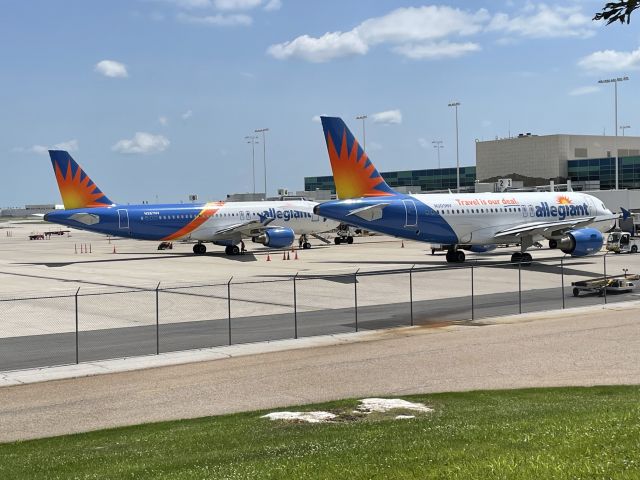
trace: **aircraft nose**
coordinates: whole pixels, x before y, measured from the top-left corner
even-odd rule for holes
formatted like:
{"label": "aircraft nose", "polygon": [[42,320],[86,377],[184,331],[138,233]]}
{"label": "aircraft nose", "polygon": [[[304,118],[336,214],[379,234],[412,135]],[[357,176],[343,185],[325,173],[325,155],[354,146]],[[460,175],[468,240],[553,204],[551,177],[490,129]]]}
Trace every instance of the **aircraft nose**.
{"label": "aircraft nose", "polygon": [[320,204],[316,205],[315,205],[313,209],[313,212],[315,215],[319,215],[320,205]]}

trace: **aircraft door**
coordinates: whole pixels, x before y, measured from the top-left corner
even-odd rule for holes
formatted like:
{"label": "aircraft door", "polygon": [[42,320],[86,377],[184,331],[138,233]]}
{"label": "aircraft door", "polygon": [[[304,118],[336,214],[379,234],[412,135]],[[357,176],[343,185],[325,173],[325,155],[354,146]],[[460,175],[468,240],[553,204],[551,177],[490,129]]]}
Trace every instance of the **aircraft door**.
{"label": "aircraft door", "polygon": [[528,210],[526,205],[521,205],[521,206],[523,217],[527,217],[528,215]]}
{"label": "aircraft door", "polygon": [[129,220],[128,211],[125,209],[118,209],[119,227],[121,229],[129,229]]}
{"label": "aircraft door", "polygon": [[413,227],[417,226],[417,209],[414,200],[403,200],[403,205],[404,203],[406,217],[405,218],[405,227]]}

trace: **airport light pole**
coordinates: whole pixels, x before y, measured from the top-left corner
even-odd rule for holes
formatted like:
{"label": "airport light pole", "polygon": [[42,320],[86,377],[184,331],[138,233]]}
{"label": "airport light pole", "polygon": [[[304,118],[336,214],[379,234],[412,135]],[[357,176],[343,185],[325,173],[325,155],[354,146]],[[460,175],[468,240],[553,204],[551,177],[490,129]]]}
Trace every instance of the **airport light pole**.
{"label": "airport light pole", "polygon": [[257,193],[256,192],[255,181],[255,144],[258,143],[257,140],[257,135],[251,135],[243,137],[247,140],[247,143],[252,145],[252,170],[253,190],[253,194]]}
{"label": "airport light pole", "polygon": [[263,145],[263,157],[264,179],[264,189],[265,201],[267,197],[267,178],[266,155],[266,138],[265,134],[269,131],[269,128],[262,128],[260,129],[255,129],[254,132],[257,133],[262,133]]}
{"label": "airport light pole", "polygon": [[365,120],[369,117],[365,114],[362,115],[356,116],[357,121],[358,120],[362,120],[363,136],[363,151],[366,151],[366,139]]}
{"label": "airport light pole", "polygon": [[433,142],[432,140],[433,147],[437,149],[437,155],[438,165],[438,169],[442,168],[441,167],[440,156],[440,149],[443,148],[444,148],[442,144],[444,142],[441,140],[434,140]]}
{"label": "airport light pole", "polygon": [[618,128],[618,118],[617,83],[623,81],[629,80],[628,76],[609,79],[602,79],[597,82],[601,84],[612,83],[614,84],[614,98],[615,136],[614,140],[615,160],[615,189],[618,190],[619,188],[619,164],[617,144]]}
{"label": "airport light pole", "polygon": [[622,132],[622,135],[624,138],[625,134],[625,129],[632,128],[628,125],[624,125],[619,127]]}
{"label": "airport light pole", "polygon": [[458,114],[458,106],[461,106],[460,102],[455,101],[448,104],[449,107],[455,107],[456,135],[456,171],[457,189],[457,193],[461,192],[460,191],[460,182],[459,159],[459,137]]}

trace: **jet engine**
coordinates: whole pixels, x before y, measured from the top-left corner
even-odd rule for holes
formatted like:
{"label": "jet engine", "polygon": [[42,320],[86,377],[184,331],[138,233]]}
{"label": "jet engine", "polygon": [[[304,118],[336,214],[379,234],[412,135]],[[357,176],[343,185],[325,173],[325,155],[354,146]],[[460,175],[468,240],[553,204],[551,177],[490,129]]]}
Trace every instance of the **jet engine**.
{"label": "jet engine", "polygon": [[277,228],[272,228],[268,229],[262,234],[252,238],[252,241],[256,243],[260,243],[267,247],[274,248],[281,248],[290,246],[293,243],[295,236],[293,229],[282,227]]}
{"label": "jet engine", "polygon": [[557,240],[557,247],[564,253],[577,257],[591,255],[595,254],[601,250],[604,240],[602,233],[598,230],[593,228],[584,228],[567,232],[564,236]]}

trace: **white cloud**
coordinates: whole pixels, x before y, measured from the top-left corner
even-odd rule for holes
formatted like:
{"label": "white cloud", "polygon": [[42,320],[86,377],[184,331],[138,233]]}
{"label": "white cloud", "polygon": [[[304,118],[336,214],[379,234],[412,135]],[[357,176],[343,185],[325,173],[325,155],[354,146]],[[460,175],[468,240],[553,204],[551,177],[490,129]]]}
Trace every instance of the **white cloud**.
{"label": "white cloud", "polygon": [[125,65],[119,62],[111,60],[102,60],[95,65],[94,70],[99,73],[105,76],[113,78],[124,78],[128,77],[128,73]]}
{"label": "white cloud", "polygon": [[168,124],[168,118],[165,116],[161,116],[158,118],[158,122],[163,126],[169,125]]}
{"label": "white cloud", "polygon": [[37,144],[27,148],[21,147],[14,147],[12,150],[13,152],[22,153],[28,152],[43,155],[48,154],[48,150],[65,150],[70,152],[74,152],[78,151],[79,147],[78,139],[73,139],[67,141],[58,143],[50,146],[41,145]]}
{"label": "white cloud", "polygon": [[186,23],[196,24],[208,26],[219,26],[223,27],[242,26],[250,26],[253,22],[252,17],[244,14],[219,14],[204,16],[199,16],[183,13],[179,13],[177,17],[179,21]]}
{"label": "white cloud", "polygon": [[[451,36],[467,36],[480,32],[490,17],[486,10],[481,9],[474,13],[445,6],[425,6],[419,7],[399,8],[386,15],[366,20],[352,30],[345,32],[329,32],[319,37],[312,37],[308,35],[302,35],[290,41],[272,45],[268,48],[267,53],[280,60],[296,58],[312,62],[324,62],[341,57],[366,54],[371,46],[382,44],[400,45],[395,52],[408,56],[413,51],[416,58],[428,58],[427,51],[434,51],[438,45],[433,42]],[[447,56],[447,48],[449,53],[456,51],[457,56],[461,50],[471,51],[470,47],[457,47],[453,44],[444,43],[439,44],[441,56]]]}
{"label": "white cloud", "polygon": [[300,36],[289,42],[272,45],[268,48],[267,52],[277,59],[299,58],[307,61],[316,63],[325,62],[336,58],[354,55],[361,55],[367,53],[368,47],[354,31],[345,33],[339,32],[329,32],[318,38],[314,38],[307,35]]}
{"label": "white cloud", "polygon": [[489,19],[489,13],[483,8],[474,13],[446,6],[424,6],[420,7],[399,8],[383,16],[366,20],[354,29],[363,40],[369,45],[384,43],[402,43],[441,39],[453,35],[466,36],[480,32],[484,25]]}
{"label": "white cloud", "polygon": [[402,115],[400,110],[396,109],[375,113],[369,116],[374,123],[389,124],[400,124],[402,121]]}
{"label": "white cloud", "polygon": [[426,149],[430,147],[431,145],[426,139],[422,138],[418,138],[418,144],[419,144],[421,148]]}
{"label": "white cloud", "polygon": [[230,11],[237,10],[249,10],[254,8],[258,6],[262,3],[262,0],[214,0],[214,4],[217,9]]}
{"label": "white cloud", "polygon": [[579,60],[578,66],[588,71],[596,73],[603,72],[621,72],[640,69],[640,48],[629,52],[610,50],[597,51]]}
{"label": "white cloud", "polygon": [[575,88],[570,91],[569,90],[569,95],[574,96],[579,96],[594,93],[600,90],[597,86],[585,86],[581,87]]}
{"label": "white cloud", "polygon": [[191,109],[189,109],[181,115],[181,118],[184,120],[186,120],[192,117],[193,113]]}
{"label": "white cloud", "polygon": [[267,11],[274,11],[278,10],[283,7],[282,6],[282,1],[280,0],[269,0],[267,4],[264,6],[264,10]]}
{"label": "white cloud", "polygon": [[587,38],[593,36],[598,25],[591,21],[591,16],[582,13],[582,5],[564,6],[548,5],[543,3],[536,5],[528,3],[520,15],[510,17],[507,13],[499,13],[494,16],[488,26],[487,30],[507,33],[529,38],[551,38],[570,37]]}
{"label": "white cloud", "polygon": [[112,150],[124,154],[148,154],[163,152],[170,144],[168,139],[161,135],[156,135],[145,132],[136,132],[132,139],[122,139],[112,146]]}
{"label": "white cloud", "polygon": [[428,59],[451,58],[459,57],[468,53],[475,52],[481,50],[480,45],[471,42],[461,43],[452,43],[446,41],[442,42],[438,42],[422,44],[406,44],[394,48],[393,51],[406,57],[412,59]]}

